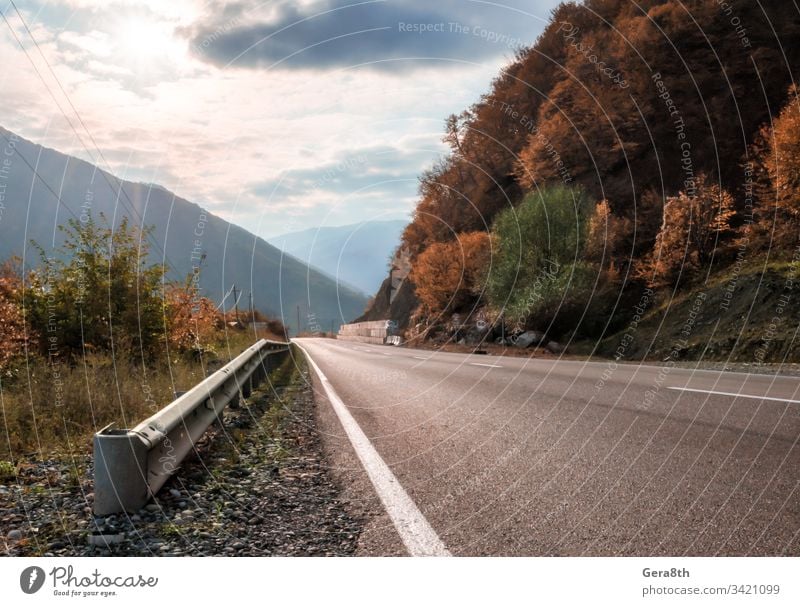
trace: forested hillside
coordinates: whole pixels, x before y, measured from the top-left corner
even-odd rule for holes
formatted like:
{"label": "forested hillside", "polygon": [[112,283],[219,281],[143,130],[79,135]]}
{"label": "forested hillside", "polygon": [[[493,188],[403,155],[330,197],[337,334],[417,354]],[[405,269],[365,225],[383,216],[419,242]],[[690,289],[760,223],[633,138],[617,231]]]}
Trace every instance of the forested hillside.
{"label": "forested hillside", "polygon": [[[800,102],[792,85],[800,58],[800,20],[793,4],[776,1],[589,0],[561,5],[534,46],[520,51],[476,104],[447,119],[444,136],[451,152],[420,177],[419,200],[414,219],[403,234],[403,246],[412,259],[411,278],[418,300],[409,336],[432,336],[453,312],[469,318],[479,314],[516,331],[534,328],[570,342],[586,339],[599,343],[629,326],[644,295],[648,302],[640,312],[661,316],[660,330],[670,332],[669,303],[673,297],[714,290],[721,297],[715,310],[702,310],[708,318],[740,323],[742,312],[758,324],[770,321],[751,313],[764,309],[758,280],[745,280],[771,266],[768,319],[779,295],[794,296],[800,204]],[[793,344],[769,351],[767,358],[785,355]],[[673,317],[677,339],[686,317]],[[734,297],[745,297],[751,305],[731,305]]]}

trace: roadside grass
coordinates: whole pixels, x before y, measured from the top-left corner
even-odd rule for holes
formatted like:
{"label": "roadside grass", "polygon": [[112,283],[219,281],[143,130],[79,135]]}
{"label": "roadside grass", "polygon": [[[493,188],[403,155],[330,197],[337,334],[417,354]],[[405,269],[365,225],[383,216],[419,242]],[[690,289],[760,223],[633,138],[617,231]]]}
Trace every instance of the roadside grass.
{"label": "roadside grass", "polygon": [[184,534],[180,527],[175,524],[171,522],[168,522],[163,525],[159,534],[165,538],[173,538],[180,537]]}
{"label": "roadside grass", "polygon": [[6,468],[13,469],[17,461],[30,456],[86,454],[91,451],[91,435],[108,424],[120,427],[132,427],[173,401],[176,391],[187,391],[261,338],[281,339],[275,335],[257,334],[242,330],[227,330],[209,355],[196,359],[175,354],[168,357],[165,350],[158,359],[132,360],[101,353],[88,353],[80,359],[53,365],[41,356],[31,356],[17,365],[14,374],[0,378],[0,461],[8,465],[0,466],[0,476],[15,475]]}
{"label": "roadside grass", "polygon": [[13,479],[16,475],[16,466],[12,462],[5,460],[0,460],[0,481],[5,481]]}

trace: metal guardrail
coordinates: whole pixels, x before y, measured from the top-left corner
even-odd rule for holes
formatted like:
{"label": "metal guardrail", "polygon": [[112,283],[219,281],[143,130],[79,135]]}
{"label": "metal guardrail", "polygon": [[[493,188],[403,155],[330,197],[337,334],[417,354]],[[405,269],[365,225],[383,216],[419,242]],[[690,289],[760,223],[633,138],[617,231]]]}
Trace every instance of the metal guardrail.
{"label": "metal guardrail", "polygon": [[177,470],[178,466],[211,424],[218,419],[225,407],[241,395],[245,397],[266,377],[271,367],[272,356],[286,354],[289,347],[287,343],[261,340],[161,410],[132,429],[112,429],[108,426],[94,435],[94,467],[95,487],[94,514],[101,515],[140,510]]}

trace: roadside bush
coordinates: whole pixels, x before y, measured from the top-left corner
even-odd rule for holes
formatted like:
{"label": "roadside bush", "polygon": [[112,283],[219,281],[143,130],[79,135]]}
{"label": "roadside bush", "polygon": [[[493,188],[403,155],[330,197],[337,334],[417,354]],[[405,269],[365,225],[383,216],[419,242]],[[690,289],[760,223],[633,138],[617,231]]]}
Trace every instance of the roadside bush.
{"label": "roadside bush", "polygon": [[470,232],[458,235],[454,241],[433,244],[420,254],[411,273],[411,278],[416,288],[416,293],[427,313],[436,314],[461,310],[465,306],[475,302],[484,290],[485,274],[491,263],[491,249],[489,236],[484,232]]}
{"label": "roadside bush", "polygon": [[714,256],[720,254],[728,243],[737,233],[731,224],[735,214],[733,197],[716,183],[710,181],[705,174],[701,173],[695,178],[693,191],[681,191],[678,195],[667,198],[664,205],[662,224],[651,253],[641,264],[638,273],[653,286],[670,284],[680,278],[690,278],[696,270],[708,270]]}
{"label": "roadside bush", "polygon": [[[230,328],[211,300],[198,294],[189,276],[184,284],[164,282],[164,266],[147,264],[146,230],[131,227],[125,219],[116,229],[90,220],[69,222],[63,247],[50,257],[40,248],[41,264],[30,276],[22,303],[22,276],[14,261],[0,265],[0,397],[0,421],[8,438],[0,444],[0,458],[16,459],[22,453],[41,451],[81,451],[91,446],[86,436],[111,422],[123,427],[134,425],[173,400],[175,390],[188,390],[206,377],[206,371],[226,363],[262,337],[285,338],[283,323],[254,312],[253,319],[266,323],[255,332],[240,324]],[[26,364],[17,372],[12,364],[17,357],[28,353]]]}
{"label": "roadside bush", "polygon": [[24,354],[30,342],[36,335],[31,333],[25,323],[22,307],[22,280],[17,260],[10,260],[0,265],[0,373],[9,371],[14,360]]}
{"label": "roadside bush", "polygon": [[40,247],[41,265],[31,274],[30,305],[30,320],[35,330],[45,338],[40,339],[40,352],[51,357],[57,355],[68,357],[86,351],[108,351],[123,352],[145,356],[154,352],[164,336],[162,286],[164,266],[147,264],[146,230],[131,227],[125,218],[116,229],[107,224],[99,225],[90,217],[85,223],[70,219],[67,225],[58,227],[66,234],[65,242],[55,256],[48,256]]}
{"label": "roadside bush", "polygon": [[578,318],[574,313],[584,307],[598,276],[598,266],[584,260],[588,222],[594,210],[582,190],[558,185],[527,195],[517,207],[504,211],[497,217],[492,230],[493,251],[492,270],[487,277],[487,295],[491,306],[502,312],[506,319],[520,328],[548,328],[557,320],[558,331],[563,331],[574,326]]}
{"label": "roadside bush", "polygon": [[165,296],[164,315],[167,333],[167,339],[169,346],[182,353],[191,353],[195,355],[201,355],[205,353],[213,353],[215,343],[218,339],[218,333],[223,321],[222,315],[210,299],[197,295],[196,291],[188,285],[168,284],[165,289]]}
{"label": "roadside bush", "polygon": [[632,223],[629,219],[613,215],[609,202],[604,199],[595,205],[591,216],[588,222],[585,250],[586,259],[597,263],[603,268],[616,267],[627,262],[628,251],[624,248],[629,242],[633,229]]}

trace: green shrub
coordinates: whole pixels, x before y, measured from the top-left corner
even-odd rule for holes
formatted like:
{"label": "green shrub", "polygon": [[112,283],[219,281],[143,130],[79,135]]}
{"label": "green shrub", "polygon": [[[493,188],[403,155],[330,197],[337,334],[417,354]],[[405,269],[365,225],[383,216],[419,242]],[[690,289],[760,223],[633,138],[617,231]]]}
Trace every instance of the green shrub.
{"label": "green shrub", "polygon": [[6,481],[14,479],[16,476],[16,467],[12,462],[4,460],[0,460],[0,481]]}
{"label": "green shrub", "polygon": [[487,297],[492,307],[503,312],[506,319],[520,328],[554,329],[557,333],[574,327],[593,290],[598,274],[598,267],[584,260],[584,252],[588,222],[594,209],[582,190],[559,185],[528,194],[517,207],[504,211],[497,218],[492,229],[494,253],[491,270],[487,278]]}
{"label": "green shrub", "polygon": [[164,315],[162,291],[164,266],[147,264],[146,234],[150,231],[131,227],[125,218],[117,228],[96,223],[91,217],[85,221],[70,220],[66,226],[58,226],[66,235],[64,244],[55,256],[48,256],[40,247],[41,265],[31,275],[30,306],[30,320],[33,327],[40,335],[42,353],[50,357],[80,354],[85,350],[128,352],[138,356],[151,354],[164,339]]}

